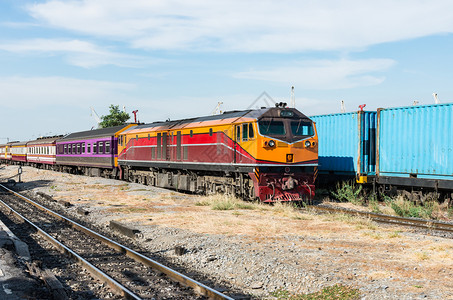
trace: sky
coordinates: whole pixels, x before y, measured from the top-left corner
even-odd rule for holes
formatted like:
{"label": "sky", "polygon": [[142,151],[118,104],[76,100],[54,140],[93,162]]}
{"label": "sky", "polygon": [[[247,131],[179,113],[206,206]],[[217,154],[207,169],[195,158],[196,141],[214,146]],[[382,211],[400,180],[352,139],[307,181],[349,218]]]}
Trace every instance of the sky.
{"label": "sky", "polygon": [[290,102],[292,85],[297,108],[307,116],[340,112],[343,100],[347,112],[357,111],[359,105],[366,104],[365,110],[374,110],[380,107],[411,106],[416,100],[420,104],[434,104],[433,93],[437,93],[440,103],[453,102],[453,0],[394,0],[368,1],[358,0],[242,1],[118,0],[33,0],[0,0],[0,143],[15,140],[29,140],[44,136],[63,134],[96,128],[97,122],[91,107],[100,116],[108,114],[110,104],[117,105],[131,114],[136,109],[139,121],[147,123],[169,119],[173,120],[212,114],[219,102],[222,111],[268,106],[275,102]]}

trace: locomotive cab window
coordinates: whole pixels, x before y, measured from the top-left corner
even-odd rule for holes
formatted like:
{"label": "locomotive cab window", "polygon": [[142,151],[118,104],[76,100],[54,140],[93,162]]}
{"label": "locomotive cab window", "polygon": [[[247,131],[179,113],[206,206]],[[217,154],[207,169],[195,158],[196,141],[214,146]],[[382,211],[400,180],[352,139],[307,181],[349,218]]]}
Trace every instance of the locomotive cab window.
{"label": "locomotive cab window", "polygon": [[236,127],[236,141],[239,142],[241,137],[241,126],[239,125],[237,126]]}
{"label": "locomotive cab window", "polygon": [[242,127],[242,141],[248,141],[248,136],[249,138],[248,131],[248,124],[243,124]]}
{"label": "locomotive cab window", "polygon": [[251,122],[249,125],[249,130],[248,135],[249,133],[249,139],[253,139],[254,137],[254,132],[253,125]]}

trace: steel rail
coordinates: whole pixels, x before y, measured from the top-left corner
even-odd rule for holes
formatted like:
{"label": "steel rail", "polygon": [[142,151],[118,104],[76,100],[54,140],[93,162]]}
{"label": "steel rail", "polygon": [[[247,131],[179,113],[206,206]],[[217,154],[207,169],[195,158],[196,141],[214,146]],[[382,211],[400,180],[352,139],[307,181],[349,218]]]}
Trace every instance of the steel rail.
{"label": "steel rail", "polygon": [[66,246],[50,235],[11,207],[2,200],[0,198],[0,205],[2,205],[11,213],[12,213],[21,220],[27,223],[31,226],[43,237],[62,253],[74,259],[84,267],[92,275],[96,278],[108,284],[109,287],[118,294],[119,294],[126,299],[142,299],[136,295],[123,286],[112,278],[90,263],[71,249]]}
{"label": "steel rail", "polygon": [[453,232],[453,224],[451,223],[439,222],[439,221],[414,218],[408,218],[402,217],[369,212],[365,212],[352,210],[341,208],[337,208],[329,206],[308,206],[307,208],[324,211],[333,212],[339,212],[353,215],[357,215],[366,217],[378,222],[409,226],[424,228],[449,232]]}
{"label": "steel rail", "polygon": [[75,228],[101,241],[108,246],[124,254],[138,262],[140,262],[147,266],[159,271],[165,274],[172,279],[184,285],[192,288],[196,293],[210,298],[211,299],[223,299],[234,300],[234,299],[215,290],[193,279],[170,268],[129,248],[114,241],[102,235],[97,233],[90,229],[57,213],[12,190],[0,184],[1,187],[16,196],[26,201],[40,209],[66,222]]}

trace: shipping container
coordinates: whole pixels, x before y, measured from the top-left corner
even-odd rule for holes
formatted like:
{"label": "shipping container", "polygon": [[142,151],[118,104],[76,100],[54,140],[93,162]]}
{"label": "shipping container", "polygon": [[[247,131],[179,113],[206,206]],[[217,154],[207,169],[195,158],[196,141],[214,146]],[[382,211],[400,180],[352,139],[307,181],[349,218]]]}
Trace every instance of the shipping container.
{"label": "shipping container", "polygon": [[362,174],[375,174],[375,163],[376,119],[377,112],[363,111],[344,113],[313,116],[310,117],[316,124],[318,139],[319,175],[335,175],[345,177],[353,178]]}
{"label": "shipping container", "polygon": [[438,189],[453,189],[453,103],[447,104],[416,106],[382,109],[378,109],[377,172],[377,181],[381,184],[404,185],[409,186],[428,187]]}

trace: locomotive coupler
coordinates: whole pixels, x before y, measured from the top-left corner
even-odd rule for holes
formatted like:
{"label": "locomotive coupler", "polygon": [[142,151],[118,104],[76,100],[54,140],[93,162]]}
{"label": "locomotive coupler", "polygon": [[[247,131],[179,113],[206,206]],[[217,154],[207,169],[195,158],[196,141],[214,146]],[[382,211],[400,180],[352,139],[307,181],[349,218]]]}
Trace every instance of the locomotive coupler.
{"label": "locomotive coupler", "polygon": [[286,177],[282,185],[282,189],[285,190],[291,190],[295,188],[298,184],[298,180],[295,179],[291,176],[290,175],[287,179]]}

